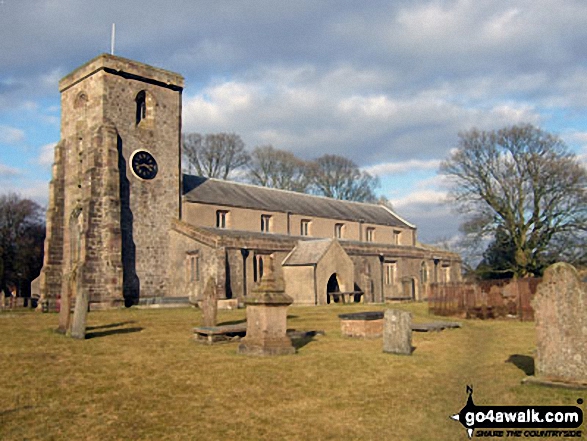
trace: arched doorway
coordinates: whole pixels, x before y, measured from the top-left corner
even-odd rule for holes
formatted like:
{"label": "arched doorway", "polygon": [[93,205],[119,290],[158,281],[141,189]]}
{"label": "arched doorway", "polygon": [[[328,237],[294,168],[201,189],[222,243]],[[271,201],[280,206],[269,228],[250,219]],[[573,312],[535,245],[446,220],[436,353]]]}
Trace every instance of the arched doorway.
{"label": "arched doorway", "polygon": [[[327,283],[327,304],[331,304],[331,293],[338,293],[340,292],[340,288],[337,277],[336,273],[333,273],[330,277]],[[335,296],[334,299],[335,303],[339,301],[339,296]]]}

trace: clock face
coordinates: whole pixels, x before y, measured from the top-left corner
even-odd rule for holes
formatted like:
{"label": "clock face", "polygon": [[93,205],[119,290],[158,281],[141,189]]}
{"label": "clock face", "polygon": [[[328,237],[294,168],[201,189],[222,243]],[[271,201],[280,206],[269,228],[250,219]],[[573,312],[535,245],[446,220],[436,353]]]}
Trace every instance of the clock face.
{"label": "clock face", "polygon": [[153,179],[157,175],[158,169],[157,163],[154,157],[148,152],[143,150],[138,150],[140,151],[135,152],[131,158],[131,165],[132,169],[137,176],[142,179],[148,180]]}

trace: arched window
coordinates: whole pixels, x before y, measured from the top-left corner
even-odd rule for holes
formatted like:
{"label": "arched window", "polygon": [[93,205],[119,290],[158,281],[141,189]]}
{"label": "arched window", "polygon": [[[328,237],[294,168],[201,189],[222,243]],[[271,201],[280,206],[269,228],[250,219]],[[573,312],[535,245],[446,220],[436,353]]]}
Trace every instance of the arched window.
{"label": "arched window", "polygon": [[135,100],[136,102],[136,123],[137,125],[143,120],[147,117],[147,110],[146,95],[145,91],[140,91],[137,95]]}

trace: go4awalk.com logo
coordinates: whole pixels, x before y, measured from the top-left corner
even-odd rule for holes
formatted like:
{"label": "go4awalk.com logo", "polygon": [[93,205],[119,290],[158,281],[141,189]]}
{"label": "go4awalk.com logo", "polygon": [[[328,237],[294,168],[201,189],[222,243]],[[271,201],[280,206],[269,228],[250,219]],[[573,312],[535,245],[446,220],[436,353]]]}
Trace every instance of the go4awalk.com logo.
{"label": "go4awalk.com logo", "polygon": [[[459,421],[465,428],[470,439],[474,433],[476,437],[521,437],[532,438],[565,437],[569,438],[574,437],[581,438],[582,430],[572,430],[581,426],[583,419],[583,412],[578,406],[478,406],[474,404],[472,396],[473,390],[471,386],[467,386],[468,399],[466,404],[459,413],[452,415],[451,419]],[[584,400],[578,399],[577,404],[582,405]]]}

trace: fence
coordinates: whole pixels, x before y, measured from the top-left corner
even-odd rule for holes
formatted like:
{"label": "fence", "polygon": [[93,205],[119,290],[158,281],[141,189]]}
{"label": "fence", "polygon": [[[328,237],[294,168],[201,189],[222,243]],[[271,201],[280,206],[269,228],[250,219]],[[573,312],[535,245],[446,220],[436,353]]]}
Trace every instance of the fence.
{"label": "fence", "polygon": [[458,316],[468,318],[498,318],[502,317],[515,318],[524,321],[532,321],[534,317],[534,312],[531,305],[531,301],[536,292],[537,286],[541,279],[537,278],[516,279],[487,281],[471,283],[434,284],[430,285],[430,295],[428,299],[429,312],[436,315],[447,316]]}

